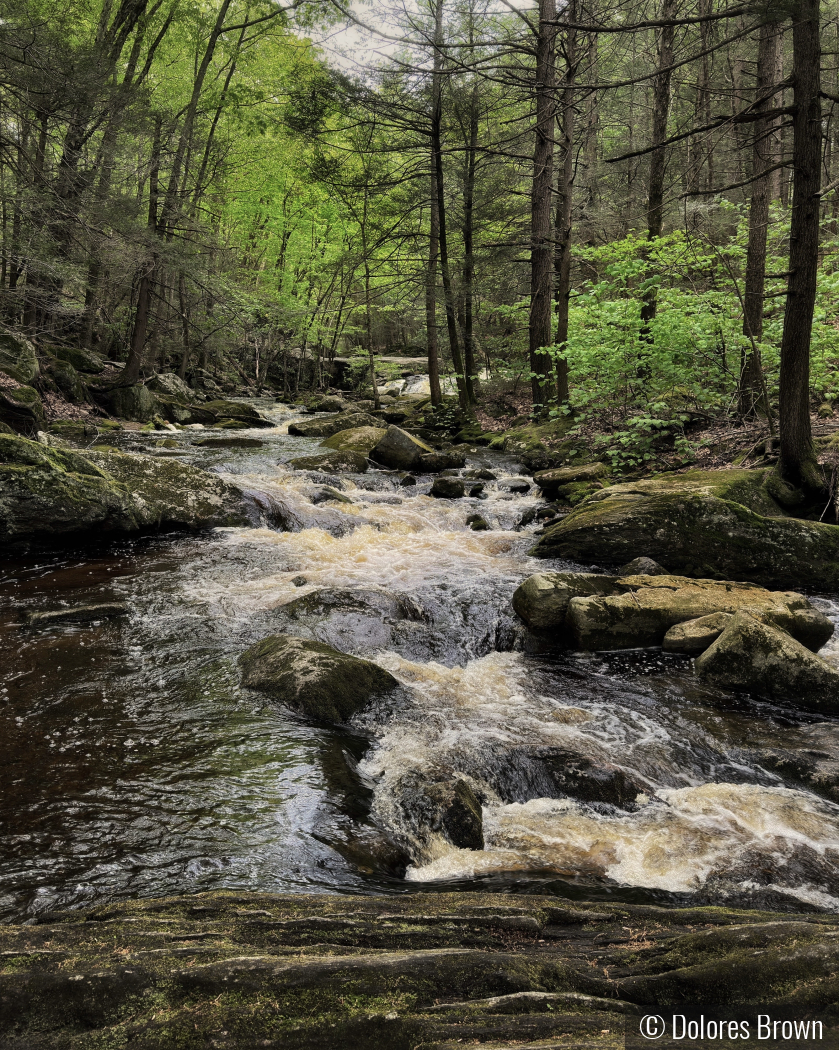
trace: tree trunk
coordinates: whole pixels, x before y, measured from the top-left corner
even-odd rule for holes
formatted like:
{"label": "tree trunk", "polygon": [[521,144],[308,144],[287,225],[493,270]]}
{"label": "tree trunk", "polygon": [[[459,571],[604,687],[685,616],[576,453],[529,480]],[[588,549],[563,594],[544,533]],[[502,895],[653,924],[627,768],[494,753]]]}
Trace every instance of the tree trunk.
{"label": "tree trunk", "polygon": [[821,125],[819,0],[799,0],[793,15],[793,75],[794,85],[793,152],[793,196],[790,235],[789,276],[781,351],[779,399],[780,472],[791,483],[815,490],[823,487],[812,440],[809,399],[810,395],[809,373],[811,336],[816,292],[819,240],[822,129]]}
{"label": "tree trunk", "polygon": [[436,166],[432,155],[430,186],[431,190],[429,234],[429,250],[426,274],[425,296],[429,382],[432,405],[436,407],[442,400],[439,372],[439,353],[436,314],[436,295],[439,242],[439,216],[436,180]]}
{"label": "tree trunk", "polygon": [[463,235],[464,257],[462,276],[464,364],[465,368],[465,382],[470,403],[475,403],[474,382],[475,369],[473,312],[474,244],[474,226],[473,222],[476,168],[478,139],[478,83],[476,79],[471,93],[469,115],[469,139],[465,156],[464,185]]}
{"label": "tree trunk", "polygon": [[[674,61],[674,26],[666,25],[658,29],[657,66],[658,72],[653,83],[653,120],[651,145],[655,147],[650,157],[650,168],[647,215],[648,241],[652,242],[661,236],[663,225],[665,168],[666,154],[663,144],[666,139],[671,103],[671,67]],[[641,320],[645,328],[656,317],[657,303],[656,287],[652,286],[646,294],[641,313]],[[671,20],[675,18],[678,8],[676,0],[662,0],[660,15],[661,21]]]}
{"label": "tree trunk", "polygon": [[[461,407],[466,411],[471,406],[465,381],[465,372],[459,344],[456,315],[448,256],[444,174],[442,160],[442,94],[440,85],[436,94],[431,123],[431,140],[435,166],[438,209],[439,243],[440,266],[444,293],[445,309],[450,349]],[[436,75],[441,77],[443,33],[442,24],[443,0],[438,0],[435,7],[434,66]]]}
{"label": "tree trunk", "polygon": [[[554,295],[556,319],[555,345],[562,355],[555,359],[556,396],[559,404],[567,404],[569,397],[568,362],[564,352],[568,338],[569,310],[571,287],[571,259],[572,203],[574,179],[574,148],[575,126],[574,91],[577,63],[576,30],[568,28],[565,43],[566,67],[561,104],[563,164],[559,174],[555,224],[556,230],[555,266],[556,274]],[[570,0],[567,17],[572,24],[577,21],[576,0]]]}
{"label": "tree trunk", "polygon": [[552,311],[553,247],[552,242],[552,192],[556,105],[554,96],[555,76],[556,0],[539,0],[539,19],[536,43],[536,70],[535,95],[536,117],[531,198],[531,277],[529,328],[529,357],[534,414],[542,414],[550,395],[547,375],[549,358],[544,348],[553,344]]}
{"label": "tree trunk", "polygon": [[[745,279],[743,333],[748,345],[742,355],[738,399],[740,415],[744,418],[753,417],[759,409],[767,415],[770,407],[765,404],[762,365],[758,343],[762,340],[768,222],[771,197],[771,174],[763,174],[753,182],[749,218],[749,231]],[[760,31],[756,85],[756,95],[761,109],[773,109],[776,104],[776,95],[770,93],[775,81],[781,42],[777,24],[765,24]],[[773,138],[774,119],[761,119],[754,123],[753,174],[759,175],[774,163]]]}

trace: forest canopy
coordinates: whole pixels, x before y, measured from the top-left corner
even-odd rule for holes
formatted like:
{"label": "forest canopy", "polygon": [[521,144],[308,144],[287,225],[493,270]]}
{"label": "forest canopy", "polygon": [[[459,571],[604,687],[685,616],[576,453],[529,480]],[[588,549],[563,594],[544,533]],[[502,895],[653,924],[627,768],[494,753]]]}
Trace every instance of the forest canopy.
{"label": "forest canopy", "polygon": [[[232,370],[259,389],[279,361],[284,394],[328,386],[330,361],[349,357],[349,374],[377,398],[380,355],[426,356],[433,403],[456,391],[463,411],[474,411],[483,391],[503,390],[533,418],[598,418],[619,431],[631,466],[657,432],[678,435],[694,418],[761,422],[780,435],[781,468],[791,481],[818,486],[810,427],[810,410],[839,398],[839,272],[839,140],[834,112],[839,100],[839,11],[811,0],[755,3],[569,0],[514,5],[494,0],[423,0],[399,7],[383,0],[348,8],[336,0],[282,6],[268,0],[7,0],[0,28],[0,308],[5,325],[25,331],[38,346],[79,346],[125,364],[119,382],[130,385],[158,371]],[[371,43],[364,66],[335,62],[325,43],[348,29]]]}

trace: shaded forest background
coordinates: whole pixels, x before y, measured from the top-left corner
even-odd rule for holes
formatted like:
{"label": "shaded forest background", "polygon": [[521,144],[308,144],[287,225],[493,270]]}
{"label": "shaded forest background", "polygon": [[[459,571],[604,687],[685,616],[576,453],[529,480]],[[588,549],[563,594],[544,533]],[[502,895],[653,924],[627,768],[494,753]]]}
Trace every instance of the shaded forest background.
{"label": "shaded forest background", "polygon": [[[491,395],[509,415],[597,421],[619,436],[614,457],[642,463],[652,439],[665,433],[689,455],[686,428],[694,421],[759,422],[780,439],[781,470],[793,482],[826,487],[812,448],[811,412],[830,415],[839,391],[839,5],[815,0],[757,3],[572,0],[517,7],[493,0],[423,0],[398,10],[373,3],[348,13],[337,1],[282,6],[265,0],[6,0],[0,22],[0,313],[5,326],[25,332],[37,347],[78,347],[124,364],[118,382],[130,386],[157,372],[234,374],[255,390],[270,381],[286,395],[330,385],[335,357],[350,357],[349,376],[377,396],[374,375],[388,372],[376,355],[427,356],[433,402],[455,392],[465,413]],[[349,22],[380,36],[385,50],[358,75],[330,66],[316,42]]]}

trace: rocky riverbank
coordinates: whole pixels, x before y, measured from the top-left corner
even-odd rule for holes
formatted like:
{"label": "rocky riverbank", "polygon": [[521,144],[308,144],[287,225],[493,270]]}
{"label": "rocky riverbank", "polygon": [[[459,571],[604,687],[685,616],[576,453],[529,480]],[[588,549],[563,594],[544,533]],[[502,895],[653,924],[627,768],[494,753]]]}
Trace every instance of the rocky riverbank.
{"label": "rocky riverbank", "polygon": [[281,1047],[285,1050],[444,1050],[474,1043],[490,1048],[536,1047],[623,1048],[626,1024],[636,1024],[646,1005],[793,1006],[803,1018],[813,1012],[825,1023],[825,1046],[835,1047],[839,919],[833,916],[784,915],[719,908],[666,909],[648,906],[561,901],[554,897],[464,893],[431,893],[387,898],[218,893],[107,906],[85,911],[41,916],[36,925],[0,927],[0,1032],[8,1050],[36,1048],[231,1048]]}

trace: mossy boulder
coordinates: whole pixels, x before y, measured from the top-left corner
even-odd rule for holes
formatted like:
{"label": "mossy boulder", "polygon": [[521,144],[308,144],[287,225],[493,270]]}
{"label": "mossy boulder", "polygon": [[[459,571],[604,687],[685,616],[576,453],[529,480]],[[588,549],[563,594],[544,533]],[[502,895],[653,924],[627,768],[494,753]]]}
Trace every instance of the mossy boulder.
{"label": "mossy boulder", "polygon": [[38,392],[30,386],[22,385],[15,387],[0,387],[0,422],[4,422],[13,430],[19,433],[34,435],[37,431],[45,429],[46,424],[43,406]]}
{"label": "mossy boulder", "polygon": [[394,425],[390,425],[384,435],[370,453],[370,458],[386,467],[396,470],[420,470],[421,456],[434,453],[434,449],[423,441]]}
{"label": "mossy boulder", "polygon": [[78,372],[70,363],[53,357],[45,366],[45,372],[54,382],[56,386],[65,399],[74,403],[80,403],[87,400],[87,389]]}
{"label": "mossy boulder", "polygon": [[101,357],[94,352],[74,347],[52,347],[51,351],[54,356],[68,363],[79,372],[93,375],[103,373],[105,365]]}
{"label": "mossy boulder", "polygon": [[386,433],[386,428],[378,426],[362,426],[342,430],[326,438],[321,444],[326,448],[339,451],[347,451],[360,454],[366,458],[374,447],[379,443]]}
{"label": "mossy boulder", "polygon": [[187,383],[174,373],[160,373],[155,375],[146,383],[149,389],[170,399],[183,404],[189,404],[196,396]]}
{"label": "mossy boulder", "polygon": [[587,597],[597,595],[610,595],[621,592],[615,578],[599,574],[564,572],[534,574],[524,581],[514,592],[512,603],[515,611],[532,631],[558,630],[564,627],[569,603],[573,597]]}
{"label": "mossy boulder", "polygon": [[380,428],[381,421],[366,413],[360,412],[346,412],[322,418],[317,418],[309,420],[299,420],[288,425],[288,433],[296,436],[328,438],[343,431],[355,430],[361,428]]}
{"label": "mossy boulder", "polygon": [[580,464],[540,471],[533,475],[533,480],[547,499],[555,499],[560,495],[565,495],[567,487],[598,481],[609,476],[610,470],[602,461],[588,464]]}
{"label": "mossy boulder", "polygon": [[289,461],[289,465],[296,469],[315,471],[332,474],[355,473],[362,473],[368,470],[368,464],[366,456],[356,451],[342,450],[332,450],[327,452],[306,457],[299,457]]}
{"label": "mossy boulder", "polygon": [[689,576],[746,580],[772,587],[804,587],[825,590],[839,590],[839,526],[788,518],[766,490],[766,472],[736,470],[675,475],[645,482],[613,486],[588,497],[562,521],[548,528],[530,553],[537,557],[555,557],[586,563],[618,565],[642,554],[657,559],[673,570]]}
{"label": "mossy boulder", "polygon": [[333,723],[345,723],[375,696],[392,691],[399,684],[388,672],[369,661],[342,653],[325,644],[288,635],[275,635],[264,639],[241,655],[238,662],[242,670],[242,681],[245,686],[268,694],[295,710],[315,720]]}
{"label": "mossy boulder", "polygon": [[111,449],[86,453],[86,458],[130,490],[137,505],[139,517],[144,527],[174,525],[194,529],[202,529],[223,526],[246,526],[252,523],[252,514],[242,491],[212,473],[169,459],[126,453]]}
{"label": "mossy boulder", "polygon": [[0,372],[21,384],[29,384],[38,378],[40,370],[37,355],[31,342],[23,336],[16,333],[0,330]]}
{"label": "mossy boulder", "polygon": [[832,715],[839,713],[839,670],[805,647],[784,631],[741,610],[737,613],[716,640],[696,661],[696,670],[701,678],[722,689],[749,692],[774,700],[793,704],[797,708]]}
{"label": "mossy boulder", "polygon": [[153,421],[155,417],[161,415],[161,406],[154,394],[143,383],[126,386],[118,386],[106,391],[97,392],[97,399],[103,402],[112,414],[122,419],[135,422],[147,423]]}
{"label": "mossy boulder", "polygon": [[88,459],[72,451],[49,448],[37,442],[0,435],[0,537],[6,540],[34,537],[55,537],[92,530],[98,533],[125,533],[137,531],[143,521],[136,502],[130,490]]}
{"label": "mossy boulder", "polygon": [[763,622],[776,625],[816,652],[833,634],[833,624],[802,595],[792,592],[774,592],[748,584],[721,583],[713,580],[696,580],[673,576],[620,577],[616,582],[621,594],[571,598],[565,620],[580,648],[587,650],[609,650],[662,645],[666,635],[673,626],[716,613],[735,613],[744,609]]}
{"label": "mossy boulder", "polygon": [[261,415],[259,411],[250,404],[226,400],[205,401],[201,406],[201,411],[211,413],[219,423],[227,421],[243,424],[250,428],[267,428],[275,425],[272,421]]}
{"label": "mossy boulder", "polygon": [[439,477],[434,480],[430,490],[430,495],[435,498],[440,499],[459,499],[464,497],[465,493],[465,485],[462,479],[454,477]]}

